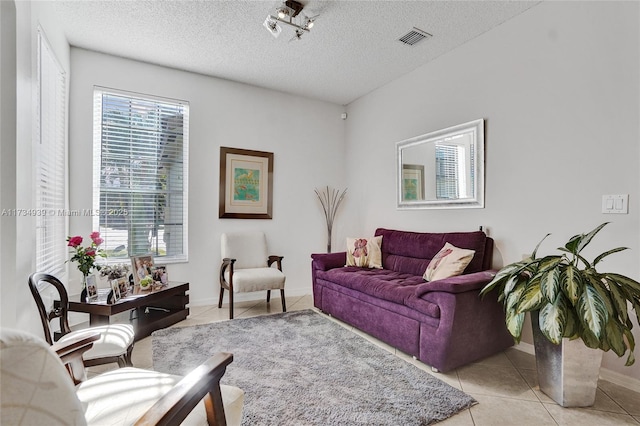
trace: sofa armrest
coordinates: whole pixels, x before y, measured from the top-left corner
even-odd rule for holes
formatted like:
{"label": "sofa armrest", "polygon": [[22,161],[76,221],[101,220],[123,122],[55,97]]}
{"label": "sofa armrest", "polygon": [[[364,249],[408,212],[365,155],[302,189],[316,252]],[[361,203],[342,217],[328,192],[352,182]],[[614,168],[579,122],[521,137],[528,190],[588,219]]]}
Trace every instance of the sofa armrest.
{"label": "sofa armrest", "polygon": [[312,254],[311,257],[313,260],[313,269],[316,269],[325,271],[330,269],[344,267],[346,263],[346,252],[338,252],[334,253],[330,253]]}
{"label": "sofa armrest", "polygon": [[487,284],[491,281],[496,274],[498,270],[489,270],[485,271],[457,276],[430,282],[426,282],[417,286],[415,293],[416,297],[421,297],[427,293],[434,292],[460,293],[482,289]]}

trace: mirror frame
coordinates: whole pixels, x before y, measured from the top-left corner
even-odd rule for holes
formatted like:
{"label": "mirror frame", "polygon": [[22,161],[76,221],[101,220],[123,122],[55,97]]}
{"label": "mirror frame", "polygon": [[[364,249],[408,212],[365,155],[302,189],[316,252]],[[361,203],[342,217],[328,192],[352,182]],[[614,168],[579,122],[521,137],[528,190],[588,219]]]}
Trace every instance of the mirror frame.
{"label": "mirror frame", "polygon": [[[484,208],[484,194],[485,190],[484,175],[485,156],[484,151],[484,119],[478,119],[472,121],[432,132],[405,140],[396,143],[397,187],[397,208],[405,210],[418,209],[451,209],[474,208]],[[475,151],[474,160],[474,169],[476,173],[474,184],[474,197],[454,200],[411,200],[407,201],[402,199],[403,191],[402,185],[403,179],[403,172],[402,151],[407,148],[413,147],[420,144],[433,143],[444,138],[454,136],[458,134],[470,132],[473,134]]]}

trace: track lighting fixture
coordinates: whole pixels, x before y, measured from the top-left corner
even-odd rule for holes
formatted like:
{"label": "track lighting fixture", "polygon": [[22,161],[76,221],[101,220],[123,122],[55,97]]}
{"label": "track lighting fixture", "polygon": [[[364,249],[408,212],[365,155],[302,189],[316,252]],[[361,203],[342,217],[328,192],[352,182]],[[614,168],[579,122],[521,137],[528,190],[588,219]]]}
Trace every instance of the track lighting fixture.
{"label": "track lighting fixture", "polygon": [[314,26],[315,17],[310,18],[305,15],[300,13],[305,6],[296,0],[285,0],[281,6],[277,8],[275,16],[273,15],[268,15],[263,23],[263,25],[276,39],[282,31],[282,27],[278,24],[283,24],[295,28],[295,34],[291,40],[298,40]]}

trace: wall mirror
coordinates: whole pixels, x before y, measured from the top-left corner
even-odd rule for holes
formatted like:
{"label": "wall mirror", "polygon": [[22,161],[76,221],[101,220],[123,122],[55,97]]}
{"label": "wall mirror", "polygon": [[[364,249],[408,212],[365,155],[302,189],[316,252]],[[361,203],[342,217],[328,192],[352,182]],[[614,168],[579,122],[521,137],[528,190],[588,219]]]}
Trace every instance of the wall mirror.
{"label": "wall mirror", "polygon": [[478,119],[473,121],[433,132],[396,143],[397,167],[397,208],[402,209],[449,208],[484,208],[484,119]]}

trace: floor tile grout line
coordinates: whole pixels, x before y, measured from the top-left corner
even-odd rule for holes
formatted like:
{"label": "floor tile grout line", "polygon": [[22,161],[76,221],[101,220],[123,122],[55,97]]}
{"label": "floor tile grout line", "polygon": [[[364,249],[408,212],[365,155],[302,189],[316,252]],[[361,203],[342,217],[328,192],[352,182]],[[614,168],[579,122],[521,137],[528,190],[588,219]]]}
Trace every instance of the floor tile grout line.
{"label": "floor tile grout line", "polygon": [[[633,417],[633,415],[621,405],[619,404],[615,398],[599,386],[598,385],[598,389],[609,398],[610,398],[613,403],[615,404],[627,414]],[[601,411],[608,412],[610,411],[598,410],[596,411]]]}
{"label": "floor tile grout line", "polygon": [[[514,367],[518,373],[525,382],[529,387],[539,401],[555,422],[558,423],[553,415],[547,408],[544,402],[532,386],[528,383],[526,379],[521,372],[521,368],[517,366],[515,362],[507,355],[507,358]],[[598,389],[604,393],[613,403],[621,409],[625,413],[621,413],[614,411],[604,410],[586,407],[585,408],[590,410],[595,411],[606,413],[621,414],[626,414],[633,417],[628,411],[617,402],[615,398],[610,395],[598,385]],[[523,369],[526,370],[532,370],[530,369]],[[542,392],[541,390],[538,391]]]}

